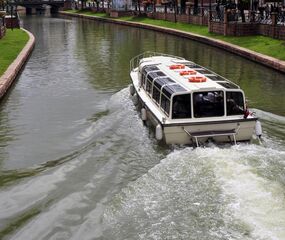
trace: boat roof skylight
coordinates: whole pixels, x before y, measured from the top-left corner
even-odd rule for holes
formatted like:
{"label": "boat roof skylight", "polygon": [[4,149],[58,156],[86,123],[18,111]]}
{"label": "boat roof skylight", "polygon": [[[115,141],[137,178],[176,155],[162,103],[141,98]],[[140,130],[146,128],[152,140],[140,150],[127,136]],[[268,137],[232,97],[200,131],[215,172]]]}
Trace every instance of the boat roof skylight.
{"label": "boat roof skylight", "polygon": [[181,92],[185,92],[188,91],[181,86],[182,85],[175,83],[177,84],[172,84],[164,86],[162,92],[167,96],[170,98],[172,94]]}
{"label": "boat roof skylight", "polygon": [[175,83],[173,80],[168,77],[161,77],[163,78],[159,78],[154,81],[154,85],[160,89],[163,88],[161,87],[168,84],[172,84]]}
{"label": "boat roof skylight", "polygon": [[166,76],[163,72],[159,71],[158,71],[154,72],[150,72],[148,75],[148,80],[149,78],[152,82],[155,78],[160,77]]}

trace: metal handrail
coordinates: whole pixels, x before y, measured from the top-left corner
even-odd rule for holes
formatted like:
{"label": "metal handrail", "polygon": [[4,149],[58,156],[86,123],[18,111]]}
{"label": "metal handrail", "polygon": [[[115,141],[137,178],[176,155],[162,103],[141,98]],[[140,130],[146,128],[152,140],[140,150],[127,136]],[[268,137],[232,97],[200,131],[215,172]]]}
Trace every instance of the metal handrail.
{"label": "metal handrail", "polygon": [[[140,54],[134,57],[130,60],[130,72],[131,72],[139,66],[140,60],[147,57],[160,56],[164,56],[178,59],[183,60],[185,60],[185,58],[176,56],[169,54],[154,52],[150,51],[146,51],[146,52]],[[207,70],[213,74],[220,77],[226,81],[229,82],[234,85],[238,88],[240,88],[237,84],[227,79],[205,67],[203,67],[198,64],[195,64],[198,66],[206,70]]]}
{"label": "metal handrail", "polygon": [[169,54],[154,52],[150,51],[146,51],[146,52],[140,54],[134,57],[130,60],[130,72],[134,70],[134,69],[138,67],[141,59],[155,56],[162,56],[175,58],[179,59],[184,60],[184,58],[176,56]]}

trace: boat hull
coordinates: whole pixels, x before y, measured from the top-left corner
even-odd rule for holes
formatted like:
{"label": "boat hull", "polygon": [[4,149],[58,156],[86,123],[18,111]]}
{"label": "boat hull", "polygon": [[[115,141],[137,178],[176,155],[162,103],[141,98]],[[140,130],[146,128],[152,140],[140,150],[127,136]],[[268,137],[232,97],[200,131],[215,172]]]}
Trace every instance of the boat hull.
{"label": "boat hull", "polygon": [[[158,124],[162,126],[163,134],[163,141],[167,144],[185,144],[196,145],[207,142],[209,140],[218,143],[231,143],[243,141],[250,141],[254,132],[256,122],[257,118],[240,119],[232,120],[210,121],[202,122],[180,123],[176,123],[166,124],[158,120],[154,114],[149,109],[136,91],[135,97],[137,98],[136,103],[139,111],[141,111],[141,108],[146,108],[146,113],[147,125],[150,125],[155,128]],[[237,133],[235,134],[220,134],[218,133],[230,132],[233,130]],[[205,137],[199,135],[199,133],[207,133]],[[193,133],[193,136],[190,134]],[[194,137],[198,135],[198,137]]]}

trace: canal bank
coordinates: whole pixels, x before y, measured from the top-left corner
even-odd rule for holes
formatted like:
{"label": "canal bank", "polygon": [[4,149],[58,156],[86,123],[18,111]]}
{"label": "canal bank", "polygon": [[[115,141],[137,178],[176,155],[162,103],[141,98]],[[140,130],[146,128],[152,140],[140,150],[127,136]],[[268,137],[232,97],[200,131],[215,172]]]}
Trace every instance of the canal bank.
{"label": "canal bank", "polygon": [[0,75],[0,98],[2,98],[17,77],[32,51],[35,44],[35,39],[32,33],[24,29],[21,29],[24,31],[29,35],[29,40],[13,62],[10,65],[7,69],[1,77]]}
{"label": "canal bank", "polygon": [[94,16],[77,13],[65,12],[61,11],[60,14],[63,15],[75,17],[83,18],[112,23],[119,24],[127,26],[135,27],[157,31],[164,33],[170,34],[181,37],[196,41],[212,46],[216,47],[243,57],[271,68],[279,71],[285,74],[285,61],[284,61],[244,48],[221,40],[215,39],[197,34],[187,32],[170,28],[152,25],[144,23],[136,22],[132,22],[119,19],[108,18],[104,17]]}

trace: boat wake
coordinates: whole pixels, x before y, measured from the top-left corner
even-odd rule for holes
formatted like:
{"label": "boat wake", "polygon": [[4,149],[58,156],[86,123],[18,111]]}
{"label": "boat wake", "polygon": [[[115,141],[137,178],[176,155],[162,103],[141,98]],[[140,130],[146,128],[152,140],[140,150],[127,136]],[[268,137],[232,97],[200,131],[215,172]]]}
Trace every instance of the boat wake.
{"label": "boat wake", "polygon": [[168,239],[170,235],[172,239],[219,239],[278,240],[285,239],[285,208],[284,189],[285,183],[284,172],[285,168],[284,133],[285,118],[255,109],[257,115],[264,125],[264,133],[261,144],[239,144],[235,146],[227,145],[220,147],[210,144],[206,148],[174,147],[175,149],[145,174],[135,181],[131,183],[112,199],[104,212],[104,235],[109,239]]}
{"label": "boat wake", "polygon": [[285,152],[254,145],[241,145],[223,149],[215,147],[209,148],[198,148],[194,150],[190,148],[175,151],[170,154],[146,174],[136,181],[131,183],[116,196],[109,205],[104,213],[105,231],[108,239],[165,239],[169,236],[173,239],[281,239],[285,239],[285,210],[284,189],[285,181],[283,173],[285,166]]}
{"label": "boat wake", "polygon": [[[223,147],[218,147],[213,144],[205,148],[194,148],[182,146],[161,147],[143,125],[129,97],[128,89],[124,89],[112,96],[108,103],[101,105],[108,106],[84,121],[78,122],[80,131],[74,135],[74,151],[56,160],[37,166],[41,170],[1,189],[0,202],[0,238],[8,236],[12,239],[78,239],[84,235],[84,239],[182,239],[217,240],[221,239],[280,240],[285,238],[285,211],[284,188],[285,184],[284,173],[285,163],[284,140],[270,134],[272,124],[265,124],[263,145],[251,144],[228,145]],[[276,130],[285,123],[284,118],[278,118],[257,110],[262,122],[275,122]]]}

